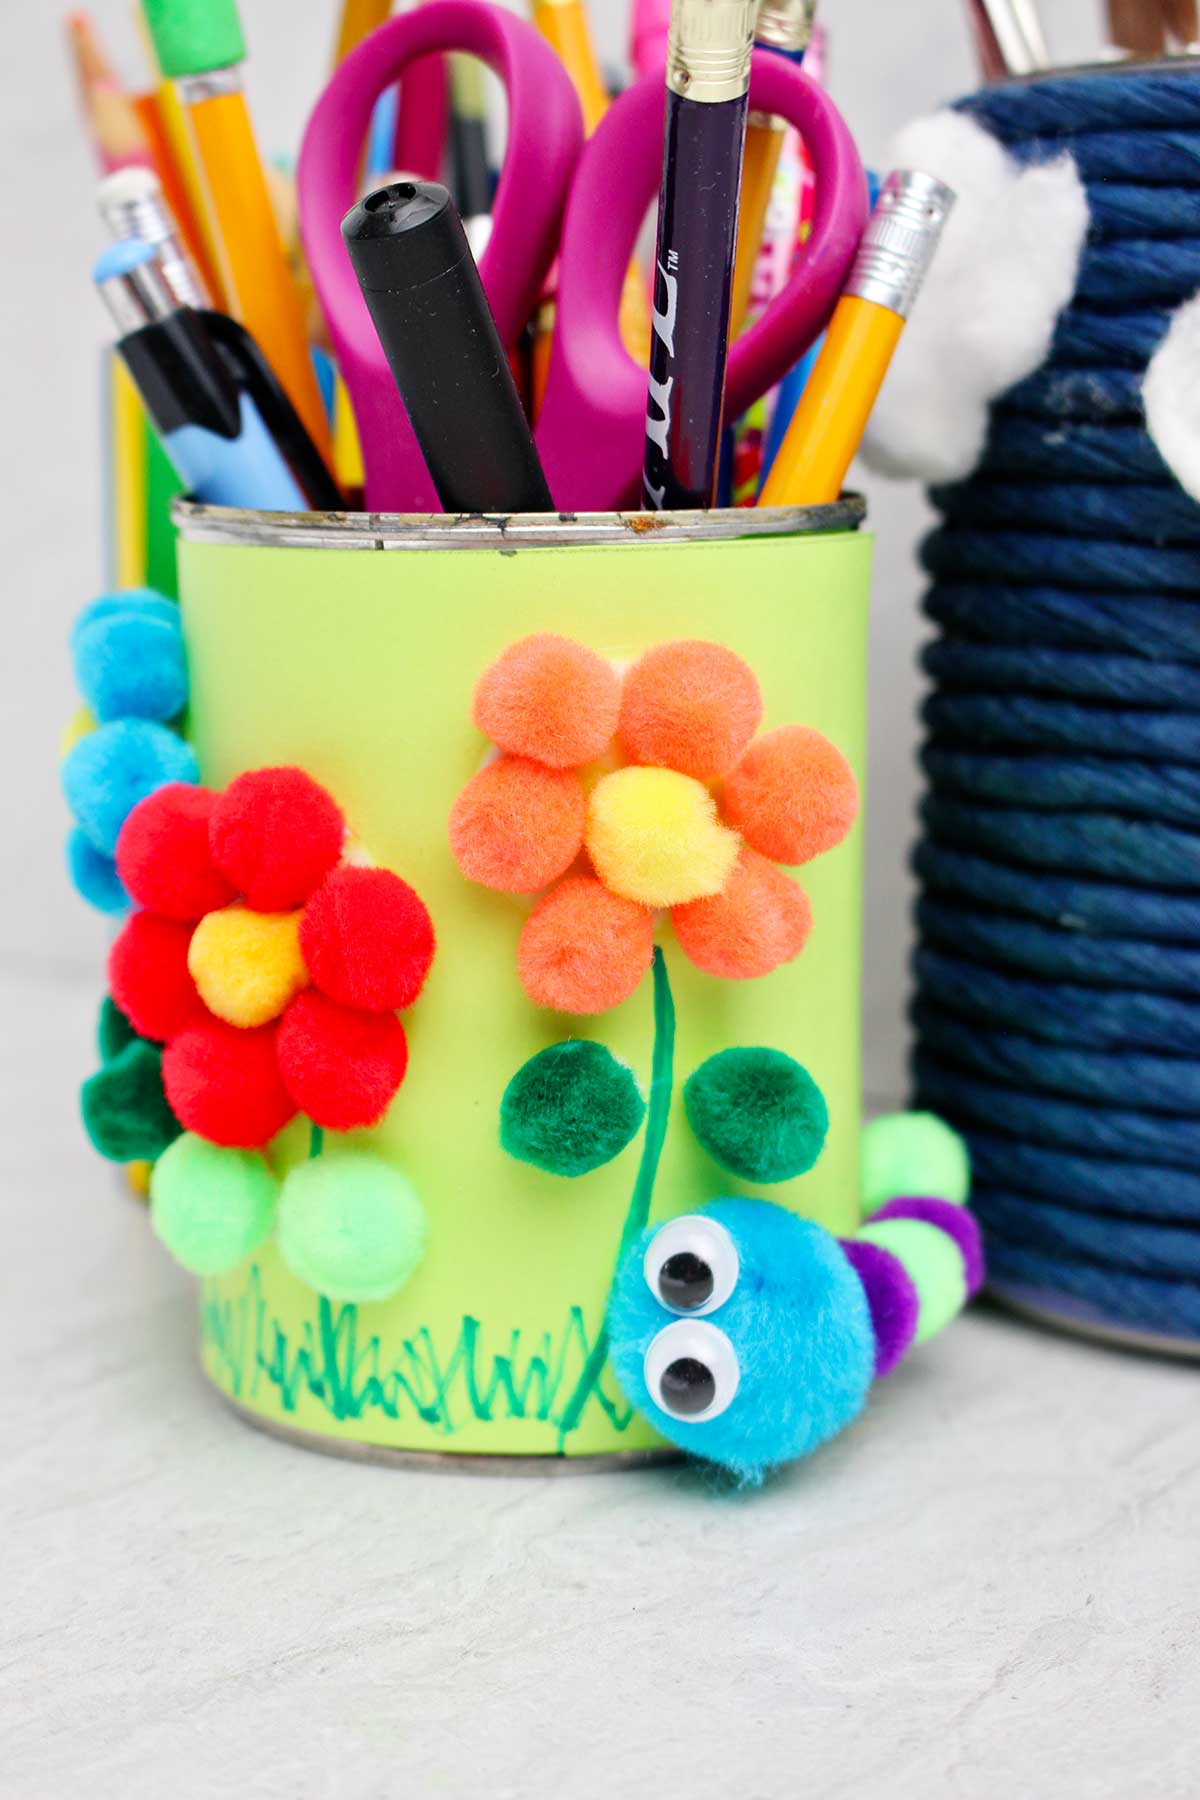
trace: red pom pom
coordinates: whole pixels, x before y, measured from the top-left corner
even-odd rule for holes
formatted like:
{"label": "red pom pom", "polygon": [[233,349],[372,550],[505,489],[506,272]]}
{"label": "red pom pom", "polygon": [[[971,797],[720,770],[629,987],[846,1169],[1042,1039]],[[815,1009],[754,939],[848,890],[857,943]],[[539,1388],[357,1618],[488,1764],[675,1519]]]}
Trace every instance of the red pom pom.
{"label": "red pom pom", "polygon": [[411,1006],[420,993],[435,953],[435,934],[429,914],[416,892],[396,875],[385,869],[347,867],[334,870],[308,902],[300,924],[300,951],[313,982],[325,994],[344,1005],[374,1012],[391,1012]]}
{"label": "red pom pom", "polygon": [[297,997],[286,1010],[278,1030],[277,1057],[282,1077],[297,1107],[317,1124],[337,1131],[374,1125],[382,1118],[405,1075],[408,1057],[405,1029],[393,1013],[369,1013],[345,1007],[310,989]]}
{"label": "red pom pom", "polygon": [[190,1025],[171,1041],[164,1053],[162,1071],[168,1102],[181,1125],[211,1142],[235,1148],[264,1147],[288,1122],[297,1110],[281,1079],[275,1052],[276,1025],[272,1024],[243,1031],[209,1016]]}
{"label": "red pom pom", "polygon": [[284,767],[252,771],[236,778],[216,801],[210,824],[210,848],[217,864],[252,909],[263,911],[285,910],[303,903],[341,857],[345,820],[331,796],[300,769]]}
{"label": "red pom pom", "polygon": [[139,1035],[161,1043],[167,1041],[204,1010],[187,962],[192,926],[146,911],[133,913],[110,948],[108,963],[109,990],[114,1001]]}
{"label": "red pom pom", "polygon": [[235,896],[233,888],[216,867],[209,848],[209,821],[218,796],[208,788],[171,782],[141,801],[129,814],[119,834],[116,850],[117,868],[123,884],[137,903],[168,918],[195,923],[209,911],[225,907]]}

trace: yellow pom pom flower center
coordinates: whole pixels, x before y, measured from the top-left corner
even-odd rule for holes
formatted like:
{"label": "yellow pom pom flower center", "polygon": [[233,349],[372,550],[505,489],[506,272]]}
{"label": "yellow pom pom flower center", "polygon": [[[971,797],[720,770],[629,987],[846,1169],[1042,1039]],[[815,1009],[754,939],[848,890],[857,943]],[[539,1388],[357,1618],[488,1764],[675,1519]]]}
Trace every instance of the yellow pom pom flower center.
{"label": "yellow pom pom flower center", "polygon": [[602,778],[590,794],[586,846],[599,877],[614,894],[654,908],[667,908],[720,893],[734,868],[740,845],[739,836],[720,824],[712,794],[697,780],[666,768],[628,767]]}
{"label": "yellow pom pom flower center", "polygon": [[189,945],[188,966],[203,1002],[217,1017],[239,1028],[253,1028],[276,1018],[309,980],[299,947],[300,910],[268,914],[234,905],[208,913],[197,925]]}

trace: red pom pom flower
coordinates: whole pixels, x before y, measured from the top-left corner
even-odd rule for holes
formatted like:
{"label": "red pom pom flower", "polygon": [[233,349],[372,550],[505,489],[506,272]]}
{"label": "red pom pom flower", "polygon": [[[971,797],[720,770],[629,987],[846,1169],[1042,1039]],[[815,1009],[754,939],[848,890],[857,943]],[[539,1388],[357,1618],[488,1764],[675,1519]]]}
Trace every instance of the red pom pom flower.
{"label": "red pom pom flower", "polygon": [[300,769],[273,768],[240,775],[222,794],[195,787],[161,789],[133,810],[122,832],[118,855],[126,884],[140,905],[113,946],[109,967],[112,996],[139,1033],[164,1044],[163,1077],[169,1105],[184,1128],[222,1146],[250,1149],[266,1145],[300,1111],[322,1128],[346,1131],[379,1123],[403,1080],[408,1060],[407,1036],[396,1014],[419,998],[435,953],[431,916],[414,890],[392,871],[342,863],[347,831],[342,813],[330,795]]}

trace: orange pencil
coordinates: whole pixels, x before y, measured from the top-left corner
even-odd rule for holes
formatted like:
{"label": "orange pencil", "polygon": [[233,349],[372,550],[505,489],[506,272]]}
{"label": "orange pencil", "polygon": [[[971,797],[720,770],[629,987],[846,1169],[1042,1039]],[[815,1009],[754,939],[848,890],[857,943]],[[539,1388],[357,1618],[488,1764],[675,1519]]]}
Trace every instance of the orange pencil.
{"label": "orange pencil", "polygon": [[300,298],[286,260],[242,88],[240,67],[246,51],[234,0],[208,0],[204,8],[184,0],[143,0],[143,8],[163,74],[177,83],[191,125],[224,258],[233,308],[270,362],[312,438],[326,459],[330,453],[330,432],[308,346]]}
{"label": "orange pencil", "polygon": [[76,78],[81,105],[102,170],[107,174],[131,165],[154,167],[153,150],[133,100],[121,87],[101,45],[93,23],[85,12],[75,12],[66,19],[68,48]]}

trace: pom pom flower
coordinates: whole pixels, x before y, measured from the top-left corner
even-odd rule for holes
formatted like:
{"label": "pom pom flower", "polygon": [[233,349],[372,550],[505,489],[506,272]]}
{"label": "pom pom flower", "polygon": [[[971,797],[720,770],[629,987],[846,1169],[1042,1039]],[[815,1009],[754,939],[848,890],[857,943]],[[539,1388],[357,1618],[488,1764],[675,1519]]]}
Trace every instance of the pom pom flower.
{"label": "pom pom flower", "polygon": [[[245,773],[222,794],[178,782],[158,788],[133,808],[120,830],[115,871],[139,906],[113,945],[99,1040],[104,1066],[83,1089],[84,1124],[104,1155],[158,1157],[152,1179],[152,1218],[158,1235],[183,1266],[202,1276],[229,1270],[276,1229],[284,1259],[298,1276],[334,1299],[385,1299],[417,1265],[424,1242],[424,1213],[404,1176],[381,1159],[360,1154],[323,1159],[324,1131],[366,1128],[381,1120],[406,1074],[409,1046],[397,1012],[417,1001],[432,962],[436,943],[429,914],[415,891],[389,870],[342,864],[346,826],[333,798],[299,769],[284,768]],[[312,1161],[280,1184],[261,1152],[299,1111],[312,1121]]]}
{"label": "pom pom flower", "polygon": [[512,646],[485,672],[475,693],[474,718],[502,754],[470,780],[453,806],[449,830],[451,850],[466,877],[502,893],[543,894],[524,925],[518,952],[519,977],[535,1005],[576,1015],[605,1011],[629,997],[651,965],[656,912],[669,911],[681,949],[698,968],[728,980],[768,974],[801,953],[812,922],[807,895],[777,864],[798,865],[840,844],[856,818],[858,785],[845,757],[817,731],[788,725],[755,739],[763,711],[757,679],[743,660],[721,645],[684,639],[651,648],[620,679],[610,665],[581,645],[543,633]]}
{"label": "pom pom flower", "polygon": [[188,1132],[224,1148],[247,1150],[263,1147],[300,1110],[321,1128],[348,1130],[377,1124],[396,1093],[407,1067],[407,1039],[396,1013],[416,1001],[433,959],[435,934],[427,910],[412,888],[388,870],[339,865],[346,834],[342,814],[329,794],[299,769],[279,768],[242,774],[223,793],[177,784],[159,789],[135,807],[120,832],[117,867],[141,909],[131,916],[109,956],[113,1000],[140,1035],[163,1045],[163,1081],[174,1116]]}

